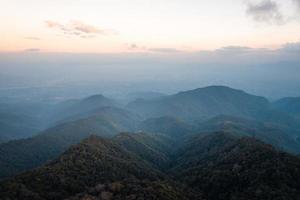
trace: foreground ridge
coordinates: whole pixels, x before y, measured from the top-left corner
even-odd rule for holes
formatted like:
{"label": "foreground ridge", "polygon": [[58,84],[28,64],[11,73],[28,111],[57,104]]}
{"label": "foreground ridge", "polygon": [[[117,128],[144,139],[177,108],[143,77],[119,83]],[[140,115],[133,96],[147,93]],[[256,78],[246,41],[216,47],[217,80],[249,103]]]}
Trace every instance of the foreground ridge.
{"label": "foreground ridge", "polygon": [[137,133],[123,133],[111,139],[106,139],[96,136],[91,136],[80,143],[71,147],[57,159],[39,168],[22,174],[1,183],[0,192],[2,199],[75,199],[137,199],[141,198],[148,199],[210,199],[214,200],[233,199],[296,199],[300,197],[300,158],[277,150],[271,146],[252,138],[244,137],[240,138],[233,134],[222,132],[218,132],[205,135],[195,135],[187,137],[178,148],[170,148],[170,141],[165,135]]}

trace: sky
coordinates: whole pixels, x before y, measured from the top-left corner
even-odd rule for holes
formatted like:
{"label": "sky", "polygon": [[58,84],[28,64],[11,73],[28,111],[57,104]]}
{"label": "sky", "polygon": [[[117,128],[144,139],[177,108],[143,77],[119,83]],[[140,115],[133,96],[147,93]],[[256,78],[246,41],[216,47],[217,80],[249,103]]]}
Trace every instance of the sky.
{"label": "sky", "polygon": [[[0,0],[0,96],[16,95],[21,94],[20,89],[26,89],[21,93],[27,95],[50,94],[55,97],[67,94],[85,95],[98,93],[111,94],[141,91],[155,91],[170,93],[212,85],[224,85],[244,90],[251,93],[276,99],[287,96],[300,96],[300,0],[152,0],[5,0]],[[40,88],[39,93],[31,88]]]}
{"label": "sky", "polygon": [[125,0],[21,0],[0,0],[1,9],[0,16],[0,52],[58,52],[81,53],[111,53],[132,52],[171,53],[205,51],[211,51],[225,47],[237,46],[242,47],[277,49],[287,44],[299,45],[300,39],[300,0],[228,0],[224,1],[216,0]]}

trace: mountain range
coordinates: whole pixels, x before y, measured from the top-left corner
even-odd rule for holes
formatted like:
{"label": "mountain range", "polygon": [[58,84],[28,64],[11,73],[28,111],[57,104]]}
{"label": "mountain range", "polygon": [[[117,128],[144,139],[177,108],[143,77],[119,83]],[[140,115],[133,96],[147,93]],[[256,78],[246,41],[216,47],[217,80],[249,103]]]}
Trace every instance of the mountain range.
{"label": "mountain range", "polygon": [[[265,98],[249,94],[243,91],[223,86],[211,86],[169,95],[146,95],[142,93],[141,97],[126,104],[100,95],[95,95],[82,99],[75,99],[53,104],[40,105],[23,112],[0,105],[5,117],[0,117],[0,186],[0,199],[98,199],[205,199],[209,200],[238,199],[300,199],[300,157],[300,125],[299,98],[285,98],[272,102]],[[27,114],[22,122],[21,113]]]}
{"label": "mountain range", "polygon": [[268,99],[248,94],[242,91],[222,86],[210,86],[212,87],[201,88],[189,91],[181,92],[176,94],[153,100],[147,100],[139,99],[128,104],[128,108],[135,111],[141,115],[148,118],[150,117],[171,116],[177,116],[182,119],[193,122],[223,114],[238,116],[256,117],[260,114],[258,113],[268,108]]}

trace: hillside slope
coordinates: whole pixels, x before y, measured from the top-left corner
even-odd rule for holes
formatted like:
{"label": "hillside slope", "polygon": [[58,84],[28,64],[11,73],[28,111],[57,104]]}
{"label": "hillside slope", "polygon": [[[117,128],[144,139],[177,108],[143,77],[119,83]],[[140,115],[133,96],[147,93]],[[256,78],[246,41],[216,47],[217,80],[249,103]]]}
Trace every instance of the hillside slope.
{"label": "hillside slope", "polygon": [[[78,145],[72,147],[57,159],[47,165],[28,173],[26,173],[16,177],[15,181],[18,187],[26,187],[22,188],[31,192],[33,198],[40,199],[62,199],[80,192],[83,192],[88,187],[96,185],[98,183],[108,183],[121,180],[130,177],[155,179],[159,179],[159,173],[149,167],[142,161],[137,159],[129,152],[119,146],[108,140],[95,137],[90,137]],[[15,187],[15,185],[7,181],[5,188],[1,187],[2,194],[8,188]],[[53,191],[53,193],[46,192],[48,191]],[[14,194],[7,194],[8,196]]]}
{"label": "hillside slope", "polygon": [[167,135],[173,138],[176,138],[184,136],[184,135],[192,133],[194,131],[195,127],[177,118],[167,116],[163,116],[163,117],[154,118],[150,118],[143,121],[139,124],[138,129],[139,130],[149,133],[162,133]]}
{"label": "hillside slope", "polygon": [[269,103],[267,99],[260,97],[248,94],[242,91],[223,86],[209,86],[211,87],[200,88],[193,90],[182,92],[155,100],[137,100],[128,104],[128,108],[148,118],[153,117],[159,117],[166,116],[179,117],[184,120],[191,121],[196,121],[213,117],[222,114],[238,116],[245,116],[256,117],[263,110],[267,109]]}
{"label": "hillside slope", "polygon": [[[168,200],[177,199],[188,199],[192,194],[184,194],[185,187],[180,187],[171,181],[161,172],[137,155],[137,151],[126,145],[124,149],[124,139],[120,139],[125,136],[123,135],[112,140],[104,139],[94,136],[90,137],[79,144],[72,147],[57,159],[46,165],[37,169],[20,175],[10,180],[5,181],[0,184],[0,193],[2,198],[42,200],[43,199],[62,199],[66,198],[73,199],[81,199],[85,197],[93,198],[98,197],[102,199],[110,199],[113,197],[119,199],[136,199],[136,197],[150,199],[164,199]],[[139,144],[144,146],[138,150],[139,151],[148,151],[149,147],[147,147],[143,144]],[[127,141],[135,145],[140,141],[135,141],[132,138]]]}
{"label": "hillside slope", "polygon": [[122,131],[127,131],[131,129],[134,123],[130,120],[135,117],[126,111],[115,108],[105,108],[96,114],[86,118],[64,123],[48,129],[31,138],[12,141],[6,143],[0,144],[0,179],[14,175],[22,171],[34,168],[46,162],[55,158],[73,144],[75,144],[92,134],[93,134],[105,137],[111,137]]}
{"label": "hillside slope", "polygon": [[[93,136],[70,148],[57,159],[41,167],[0,183],[0,194],[2,198],[42,200],[63,199],[77,200],[82,199],[123,199],[127,200],[136,199],[159,199],[170,200],[174,199],[195,200],[234,200],[239,199],[244,200],[279,199],[292,200],[300,198],[300,158],[277,150],[271,146],[249,137],[238,137],[234,134],[221,132],[211,134],[190,136],[183,141],[182,145],[172,149],[168,148],[169,140],[160,135],[149,135],[140,133],[134,134],[123,133],[111,139],[105,139]],[[156,165],[160,162],[168,162],[168,165]],[[170,149],[171,154],[167,153]]]}
{"label": "hillside slope", "polygon": [[281,111],[288,113],[294,116],[300,121],[300,97],[287,97],[289,98],[284,98],[274,102],[273,105],[274,108]]}
{"label": "hillside slope", "polygon": [[276,150],[271,146],[251,138],[239,138],[227,133],[221,132],[204,136],[196,136],[187,141],[182,149],[178,152],[176,160],[171,171],[179,180],[186,183],[191,187],[201,192],[206,199],[213,200],[231,200],[238,199],[242,200],[277,199],[286,199],[291,200],[300,198],[300,158]]}
{"label": "hillside slope", "polygon": [[291,153],[298,154],[300,153],[300,142],[296,140],[300,136],[300,132],[298,130],[286,127],[280,126],[276,124],[262,122],[254,120],[238,117],[221,115],[210,119],[206,121],[199,124],[196,133],[206,132],[210,132],[223,131],[236,134],[237,135],[244,136],[253,137],[262,141],[268,144],[270,144],[280,149]]}

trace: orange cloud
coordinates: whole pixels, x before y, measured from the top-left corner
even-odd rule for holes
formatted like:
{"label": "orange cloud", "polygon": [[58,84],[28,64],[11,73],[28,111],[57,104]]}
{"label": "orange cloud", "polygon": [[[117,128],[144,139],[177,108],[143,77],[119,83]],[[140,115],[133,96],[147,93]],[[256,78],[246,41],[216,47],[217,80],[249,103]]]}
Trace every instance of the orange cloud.
{"label": "orange cloud", "polygon": [[114,30],[110,29],[101,29],[97,27],[92,25],[86,24],[80,21],[70,21],[70,22],[66,24],[62,24],[54,21],[49,20],[45,21],[45,22],[48,28],[54,28],[62,32],[63,34],[68,35],[78,36],[84,38],[92,37],[98,35],[113,35],[118,34],[118,32]]}

